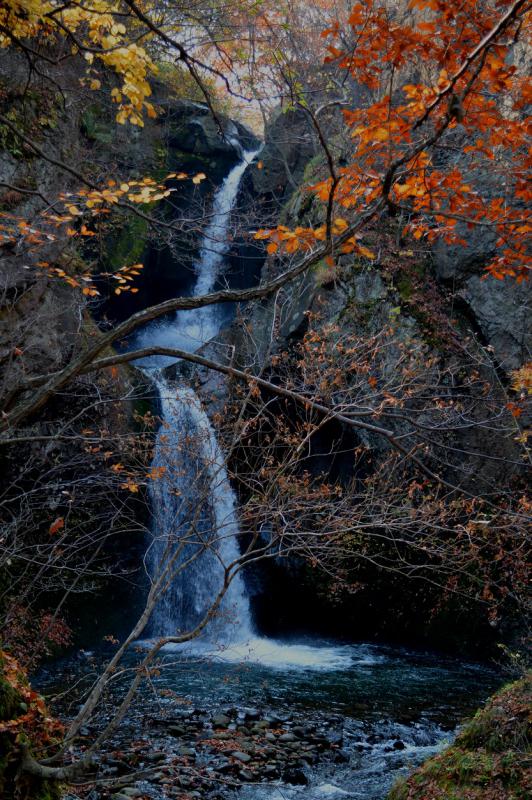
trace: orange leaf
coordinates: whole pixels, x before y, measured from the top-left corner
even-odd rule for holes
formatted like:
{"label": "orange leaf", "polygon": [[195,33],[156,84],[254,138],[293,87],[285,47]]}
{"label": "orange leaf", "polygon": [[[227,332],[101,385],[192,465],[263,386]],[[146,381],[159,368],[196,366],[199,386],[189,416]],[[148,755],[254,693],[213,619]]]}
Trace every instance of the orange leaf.
{"label": "orange leaf", "polygon": [[55,519],[55,520],[50,526],[49,531],[49,535],[53,535],[57,533],[62,529],[64,528],[64,521],[63,517],[59,517]]}

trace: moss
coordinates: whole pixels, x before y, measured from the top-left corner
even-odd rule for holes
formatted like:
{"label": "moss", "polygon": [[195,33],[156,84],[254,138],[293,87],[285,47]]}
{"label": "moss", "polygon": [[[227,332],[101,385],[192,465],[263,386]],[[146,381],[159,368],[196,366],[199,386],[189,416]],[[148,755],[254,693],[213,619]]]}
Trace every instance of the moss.
{"label": "moss", "polygon": [[114,128],[114,121],[105,118],[103,108],[98,104],[91,104],[83,113],[81,119],[81,129],[83,133],[90,141],[97,142],[101,144],[109,144],[113,142]]}
{"label": "moss", "polygon": [[324,154],[321,151],[308,162],[303,173],[302,184],[306,185],[318,180],[320,179],[321,174],[326,166],[326,162]]}
{"label": "moss", "polygon": [[437,756],[428,761],[408,778],[399,780],[388,796],[388,800],[491,800],[524,800],[529,797],[532,786],[530,775],[531,754],[530,747],[531,724],[530,703],[532,696],[532,676],[528,676],[502,689],[465,726],[453,745]]}
{"label": "moss", "polygon": [[[20,140],[7,125],[0,124],[0,150],[4,150],[10,153],[13,157],[18,159],[23,158],[26,154],[23,149],[23,146]],[[24,121],[19,111],[12,108],[5,115],[14,125],[24,131]]]}
{"label": "moss", "polygon": [[124,266],[128,266],[137,263],[141,260],[145,247],[148,234],[148,221],[132,213],[124,220],[124,224],[117,236],[113,236],[108,246],[108,250],[109,254],[106,261],[106,268],[113,272]]}
{"label": "moss", "polygon": [[[192,172],[198,169],[199,164],[207,171],[216,166],[217,160],[202,154],[192,153],[172,147],[167,151],[173,165],[177,164],[183,171],[187,172],[187,165],[190,165],[189,171]],[[186,128],[181,129],[177,128],[175,132],[176,137],[179,138],[179,130],[186,131]]]}
{"label": "moss", "polygon": [[[0,796],[4,800],[59,800],[62,794],[60,784],[54,781],[46,780],[41,780],[33,776],[19,773],[20,751],[19,745],[21,738],[31,745],[31,732],[23,728],[20,733],[7,732],[0,734]],[[25,714],[28,708],[20,692],[28,688],[27,680],[24,674],[17,668],[15,680],[16,685],[6,679],[6,659],[10,660],[9,666],[12,675],[13,662],[6,654],[2,655],[0,650],[0,721],[8,721],[15,720]]]}

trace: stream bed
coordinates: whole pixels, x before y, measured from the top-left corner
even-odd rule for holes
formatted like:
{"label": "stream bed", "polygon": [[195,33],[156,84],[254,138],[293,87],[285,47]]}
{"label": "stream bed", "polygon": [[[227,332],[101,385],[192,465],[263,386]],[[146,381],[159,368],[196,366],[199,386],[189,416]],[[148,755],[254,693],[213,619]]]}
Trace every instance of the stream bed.
{"label": "stream bed", "polygon": [[[201,649],[163,653],[105,752],[96,762],[98,777],[109,781],[109,789],[89,792],[90,800],[115,794],[153,798],[197,798],[255,800],[342,798],[361,800],[382,800],[397,777],[408,772],[451,741],[461,720],[472,713],[501,682],[501,676],[488,667],[432,653],[366,644],[341,644],[313,639],[296,643],[259,639],[246,658],[240,648],[207,655]],[[58,705],[66,716],[72,714],[102,660],[102,653],[83,653],[39,675],[40,689],[48,695],[75,682],[77,688],[63,696]],[[121,680],[117,680],[100,708],[96,722],[81,730],[88,744],[112,713],[122,691]],[[141,653],[131,655],[126,665],[133,668]]]}

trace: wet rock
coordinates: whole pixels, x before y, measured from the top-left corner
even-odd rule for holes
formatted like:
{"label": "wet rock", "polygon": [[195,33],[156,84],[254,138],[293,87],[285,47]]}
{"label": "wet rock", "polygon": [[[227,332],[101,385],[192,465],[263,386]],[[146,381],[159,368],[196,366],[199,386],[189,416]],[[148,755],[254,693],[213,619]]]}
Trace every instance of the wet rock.
{"label": "wet rock", "polygon": [[283,771],[282,777],[284,781],[293,785],[305,785],[305,786],[309,784],[309,778],[303,770],[299,768],[291,767]]}
{"label": "wet rock", "polygon": [[220,714],[212,718],[212,723],[215,728],[225,728],[230,724],[231,720],[229,717],[223,714]]}
{"label": "wet rock", "polygon": [[294,734],[291,732],[287,732],[283,734],[282,734],[278,737],[278,741],[283,743],[294,742],[296,738]]}
{"label": "wet rock", "polygon": [[246,720],[251,721],[260,720],[260,714],[258,710],[254,708],[245,707],[240,710]]}
{"label": "wet rock", "polygon": [[235,751],[231,753],[232,757],[242,762],[243,763],[247,763],[252,760],[252,757],[248,754],[241,751]]}
{"label": "wet rock", "polygon": [[181,725],[172,724],[167,728],[167,732],[171,735],[177,737],[182,736],[186,734],[186,729]]}
{"label": "wet rock", "polygon": [[121,794],[127,796],[131,798],[140,796],[142,793],[142,791],[136,787],[132,786],[130,787],[123,787],[120,791]]}
{"label": "wet rock", "polygon": [[273,742],[277,741],[276,740],[276,736],[273,733],[269,732],[267,732],[264,737],[266,741]]}
{"label": "wet rock", "polygon": [[334,755],[333,759],[334,763],[348,763],[350,760],[350,756],[348,752],[340,748]]}
{"label": "wet rock", "polygon": [[297,726],[293,726],[292,731],[296,736],[300,738],[304,738],[307,734],[307,730],[306,728],[302,726],[296,725]]}
{"label": "wet rock", "polygon": [[393,743],[393,749],[396,750],[404,750],[406,745],[405,744],[402,740],[398,740]]}
{"label": "wet rock", "polygon": [[258,720],[260,721],[254,723],[252,727],[252,732],[256,732],[259,733],[263,731],[263,730],[267,730],[270,726],[268,721],[264,720]]}
{"label": "wet rock", "polygon": [[178,755],[189,757],[193,757],[197,754],[196,753],[195,749],[190,747],[180,747],[177,751]]}
{"label": "wet rock", "polygon": [[239,771],[239,777],[244,781],[249,782],[253,781],[255,776],[254,777],[253,773],[248,770],[243,769]]}
{"label": "wet rock", "polygon": [[146,753],[143,757],[146,761],[154,763],[166,760],[166,754],[162,752],[156,752],[152,753]]}

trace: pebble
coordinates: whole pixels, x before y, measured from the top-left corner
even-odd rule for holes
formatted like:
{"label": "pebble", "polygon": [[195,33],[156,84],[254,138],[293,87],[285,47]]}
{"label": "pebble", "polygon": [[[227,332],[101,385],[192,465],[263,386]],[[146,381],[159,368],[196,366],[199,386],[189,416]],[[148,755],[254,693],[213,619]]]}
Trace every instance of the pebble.
{"label": "pebble", "polygon": [[294,734],[290,732],[286,732],[288,733],[281,734],[279,737],[279,742],[291,742],[295,741],[296,738]]}
{"label": "pebble", "polygon": [[232,757],[242,762],[243,763],[247,763],[252,760],[252,758],[249,754],[239,751],[235,751],[231,753]]}
{"label": "pebble", "polygon": [[221,714],[213,717],[212,722],[213,726],[217,728],[225,728],[230,724],[231,720],[228,716]]}
{"label": "pebble", "polygon": [[247,770],[244,769],[239,771],[239,777],[243,780],[247,782],[249,782],[253,781],[254,777],[253,773]]}

